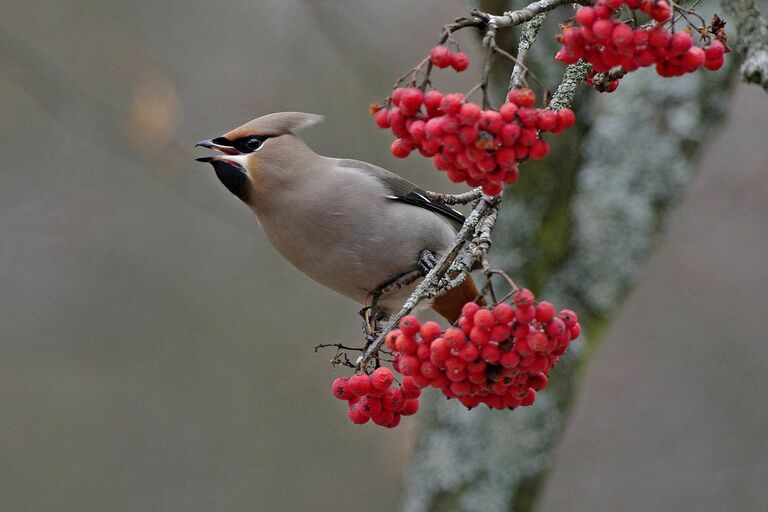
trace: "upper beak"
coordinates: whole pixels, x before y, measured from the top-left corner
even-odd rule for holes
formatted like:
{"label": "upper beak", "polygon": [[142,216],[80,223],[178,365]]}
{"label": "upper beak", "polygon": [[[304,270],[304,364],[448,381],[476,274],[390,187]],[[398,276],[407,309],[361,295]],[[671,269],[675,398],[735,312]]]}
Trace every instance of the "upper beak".
{"label": "upper beak", "polygon": [[[203,140],[196,143],[194,147],[203,147],[211,149],[230,155],[236,155],[240,154],[240,151],[231,146],[229,146],[217,143],[212,140]],[[201,161],[203,160],[197,159]]]}

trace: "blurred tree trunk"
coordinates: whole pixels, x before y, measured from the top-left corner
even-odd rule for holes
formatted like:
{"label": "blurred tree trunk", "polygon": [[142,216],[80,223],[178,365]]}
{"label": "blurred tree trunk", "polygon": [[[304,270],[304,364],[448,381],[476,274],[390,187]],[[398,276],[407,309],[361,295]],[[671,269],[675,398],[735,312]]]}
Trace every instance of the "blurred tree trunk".
{"label": "blurred tree trunk", "polygon": [[[672,80],[659,78],[653,70],[641,70],[623,80],[617,92],[606,96],[583,90],[574,105],[580,122],[577,129],[552,138],[553,152],[545,161],[525,163],[520,181],[508,191],[494,235],[493,265],[509,272],[518,282],[560,307],[577,310],[585,328],[580,343],[575,344],[553,373],[549,389],[537,395],[536,405],[511,412],[490,411],[484,408],[467,412],[458,401],[444,399],[436,393],[425,394],[420,433],[404,483],[403,511],[408,512],[488,511],[531,511],[539,482],[547,469],[551,450],[561,431],[579,368],[622,300],[664,224],[664,218],[690,181],[699,150],[722,117],[735,65],[731,65],[719,73],[700,72]],[[561,18],[549,17],[528,60],[535,73],[551,87],[557,84],[564,67],[552,60],[555,50],[551,36]],[[500,2],[483,2],[482,9],[499,12]],[[497,82],[505,84],[509,69],[497,69]],[[711,3],[703,2],[702,14],[711,15]]]}

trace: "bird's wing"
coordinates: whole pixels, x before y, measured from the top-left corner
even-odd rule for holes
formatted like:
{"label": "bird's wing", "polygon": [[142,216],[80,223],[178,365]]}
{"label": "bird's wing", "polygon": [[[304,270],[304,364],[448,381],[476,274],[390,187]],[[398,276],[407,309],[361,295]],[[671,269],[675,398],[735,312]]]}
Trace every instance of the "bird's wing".
{"label": "bird's wing", "polygon": [[390,193],[388,198],[432,211],[444,217],[459,227],[464,223],[465,217],[458,211],[446,205],[430,201],[426,196],[426,192],[407,180],[387,170],[365,162],[348,159],[338,161],[338,166],[351,168],[376,178],[387,187]]}

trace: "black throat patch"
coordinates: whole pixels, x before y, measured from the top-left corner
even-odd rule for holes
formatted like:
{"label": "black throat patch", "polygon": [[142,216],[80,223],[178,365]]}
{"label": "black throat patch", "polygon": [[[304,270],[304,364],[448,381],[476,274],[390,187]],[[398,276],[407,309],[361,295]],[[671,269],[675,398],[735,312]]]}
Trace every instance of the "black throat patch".
{"label": "black throat patch", "polygon": [[250,201],[250,181],[244,169],[237,165],[231,164],[221,160],[213,160],[211,163],[218,178],[227,189],[246,204]]}

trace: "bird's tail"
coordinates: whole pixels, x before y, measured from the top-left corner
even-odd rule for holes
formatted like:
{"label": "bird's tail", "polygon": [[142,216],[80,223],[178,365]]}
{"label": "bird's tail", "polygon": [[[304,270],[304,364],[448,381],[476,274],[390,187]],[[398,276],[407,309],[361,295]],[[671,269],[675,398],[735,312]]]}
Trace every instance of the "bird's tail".
{"label": "bird's tail", "polygon": [[[432,304],[432,308],[451,323],[453,323],[460,318],[462,308],[465,303],[475,300],[479,294],[472,277],[468,276],[462,284],[435,298]],[[477,302],[482,305],[484,302],[481,297]]]}

